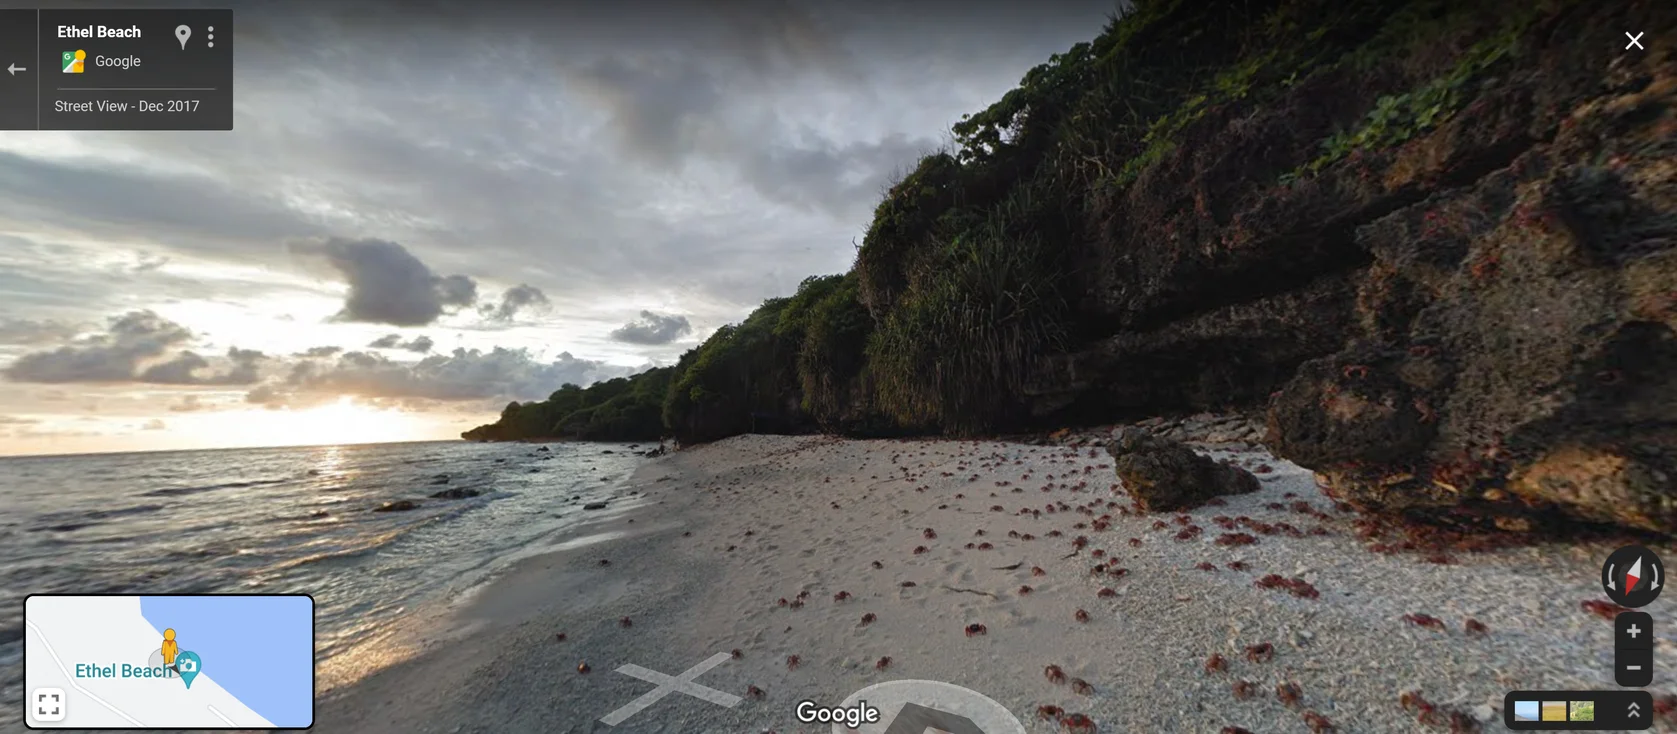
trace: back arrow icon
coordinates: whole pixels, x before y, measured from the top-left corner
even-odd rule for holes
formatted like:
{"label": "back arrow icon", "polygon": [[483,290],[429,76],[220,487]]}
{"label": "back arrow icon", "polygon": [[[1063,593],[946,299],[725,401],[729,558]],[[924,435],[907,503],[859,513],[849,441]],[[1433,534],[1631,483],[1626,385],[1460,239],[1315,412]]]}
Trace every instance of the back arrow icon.
{"label": "back arrow icon", "polygon": [[8,65],[7,70],[11,75],[15,76],[17,72],[22,71],[27,71],[27,67],[21,67],[14,64],[16,63],[12,63]]}

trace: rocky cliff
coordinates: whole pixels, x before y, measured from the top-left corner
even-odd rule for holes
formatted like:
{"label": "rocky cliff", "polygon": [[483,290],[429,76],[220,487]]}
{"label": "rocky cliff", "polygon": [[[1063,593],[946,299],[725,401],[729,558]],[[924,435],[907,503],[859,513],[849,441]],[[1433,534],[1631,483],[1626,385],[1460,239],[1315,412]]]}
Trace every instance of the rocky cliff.
{"label": "rocky cliff", "polygon": [[[1528,528],[1567,518],[1677,532],[1677,222],[1673,132],[1677,130],[1677,6],[1656,0],[1488,0],[1468,4],[1431,0],[1142,0],[1098,36],[1030,71],[1013,93],[955,125],[951,149],[927,157],[883,197],[850,274],[810,279],[793,298],[776,299],[681,360],[665,405],[665,422],[683,440],[709,440],[764,423],[847,432],[990,433],[1210,410],[1268,411],[1268,443],[1285,457],[1318,471],[1330,492],[1355,507],[1480,527]],[[1625,49],[1625,30],[1645,32],[1644,49]]]}

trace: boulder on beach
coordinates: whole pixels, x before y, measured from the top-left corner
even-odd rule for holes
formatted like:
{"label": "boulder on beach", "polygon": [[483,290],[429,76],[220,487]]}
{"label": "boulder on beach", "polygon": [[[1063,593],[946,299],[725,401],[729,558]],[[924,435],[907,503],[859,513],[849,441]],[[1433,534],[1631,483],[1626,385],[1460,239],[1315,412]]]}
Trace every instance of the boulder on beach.
{"label": "boulder on beach", "polygon": [[549,452],[552,450],[546,446],[542,446],[537,449],[538,452]]}
{"label": "boulder on beach", "polygon": [[1172,511],[1193,508],[1214,497],[1253,492],[1260,487],[1257,477],[1241,468],[1221,463],[1200,455],[1180,442],[1154,435],[1143,429],[1124,429],[1105,449],[1114,457],[1116,473],[1139,507],[1146,511]]}
{"label": "boulder on beach", "polygon": [[583,506],[583,510],[595,510],[604,509],[607,505],[603,502],[598,502],[594,503],[588,503]]}
{"label": "boulder on beach", "polygon": [[437,492],[430,495],[432,498],[443,499],[464,499],[478,496],[481,494],[481,490],[461,487],[454,487]]}
{"label": "boulder on beach", "polygon": [[373,510],[375,512],[388,512],[409,511],[419,508],[419,503],[413,500],[404,500],[385,502]]}

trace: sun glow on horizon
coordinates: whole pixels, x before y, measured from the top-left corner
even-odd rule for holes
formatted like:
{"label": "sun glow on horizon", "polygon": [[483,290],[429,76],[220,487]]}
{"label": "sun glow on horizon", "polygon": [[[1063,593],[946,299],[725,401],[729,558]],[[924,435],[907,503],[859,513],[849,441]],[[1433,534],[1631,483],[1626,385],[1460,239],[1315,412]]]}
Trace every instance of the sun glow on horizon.
{"label": "sun glow on horizon", "polygon": [[244,411],[226,414],[227,422],[236,423],[242,438],[249,436],[250,442],[240,440],[239,445],[254,446],[277,446],[374,443],[420,440],[437,437],[422,422],[399,410],[380,408],[361,403],[348,396],[340,396],[336,402],[302,409]]}

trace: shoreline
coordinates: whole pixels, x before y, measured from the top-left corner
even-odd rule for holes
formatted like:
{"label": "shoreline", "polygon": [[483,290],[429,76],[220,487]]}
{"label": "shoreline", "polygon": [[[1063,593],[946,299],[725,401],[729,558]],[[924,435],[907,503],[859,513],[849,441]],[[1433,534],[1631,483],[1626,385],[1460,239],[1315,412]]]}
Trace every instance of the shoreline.
{"label": "shoreline", "polygon": [[[1225,725],[1260,731],[1308,731],[1303,712],[1319,713],[1341,731],[1405,732],[1423,728],[1398,700],[1413,689],[1444,711],[1499,730],[1503,693],[1516,689],[1612,688],[1612,624],[1579,609],[1581,600],[1599,599],[1599,560],[1612,548],[1598,543],[1544,545],[1457,556],[1449,566],[1370,552],[1315,487],[1311,473],[1252,447],[1198,447],[1205,453],[1273,467],[1258,492],[1185,513],[1206,532],[1182,542],[1174,515],[1116,516],[1108,532],[1076,529],[1077,511],[1018,516],[1017,507],[1128,501],[1110,492],[1110,457],[1087,448],[994,441],[837,439],[805,436],[741,436],[644,463],[619,491],[640,490],[645,504],[550,537],[453,609],[441,634],[411,658],[321,697],[315,727],[324,731],[825,731],[792,718],[798,700],[833,705],[867,685],[898,679],[933,679],[971,688],[1003,704],[1033,732],[1058,728],[1031,715],[1044,703],[1089,715],[1103,731],[1218,731]],[[731,709],[673,694],[614,728],[596,720],[654,687],[614,670],[627,663],[674,675],[718,652],[743,652],[697,681],[742,697],[752,685],[766,692]],[[1323,528],[1328,536],[1263,536],[1255,546],[1218,547],[1216,515]],[[1269,573],[1304,579],[1320,592],[1313,600],[1254,585]],[[1043,679],[1048,664],[1092,685],[1087,696]],[[1123,577],[1090,577],[1095,549],[1128,570]],[[1673,615],[1655,604],[1657,646],[1670,650]],[[1272,506],[1302,499],[1328,511],[1320,522]],[[1275,650],[1267,662],[1247,661],[1245,647],[1266,642]],[[1302,698],[1291,706],[1277,699],[1281,684],[1298,685]],[[1407,623],[1408,613],[1439,618],[1443,631]],[[1673,689],[1671,674],[1656,666],[1655,693]],[[1223,673],[1203,669],[1213,653],[1229,662]],[[1249,700],[1233,695],[1242,679],[1257,691]],[[963,627],[983,623],[989,634],[968,639]],[[804,609],[776,605],[808,591]],[[1469,617],[1489,627],[1482,636],[1463,629]],[[1075,554],[1070,540],[1083,533],[1090,547]]]}

